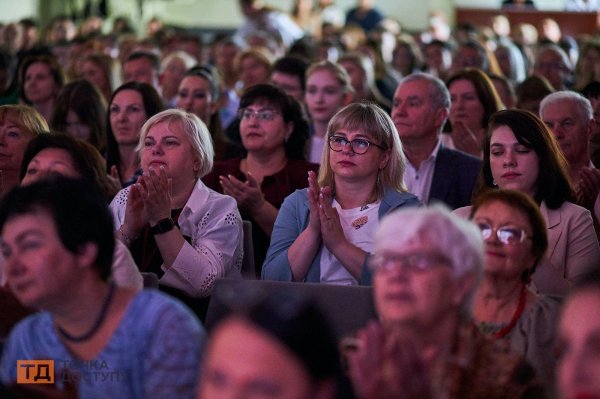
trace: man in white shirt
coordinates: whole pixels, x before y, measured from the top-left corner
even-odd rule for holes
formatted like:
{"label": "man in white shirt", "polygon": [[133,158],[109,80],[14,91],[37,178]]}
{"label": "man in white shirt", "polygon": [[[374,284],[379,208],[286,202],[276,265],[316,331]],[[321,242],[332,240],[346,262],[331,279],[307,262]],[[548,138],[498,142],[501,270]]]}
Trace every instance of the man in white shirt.
{"label": "man in white shirt", "polygon": [[540,104],[540,117],[554,134],[563,153],[568,163],[569,172],[576,195],[577,204],[591,211],[598,236],[600,237],[600,170],[594,167],[590,159],[588,149],[590,136],[594,130],[595,124],[592,107],[590,101],[578,93],[570,91],[559,91],[546,96]]}
{"label": "man in white shirt", "polygon": [[447,89],[441,80],[431,75],[423,73],[414,73],[401,80],[394,94],[391,116],[398,131],[408,163],[405,174],[405,182],[409,190],[420,198],[423,203],[438,201],[443,202],[453,209],[471,204],[472,192],[481,168],[481,160],[459,151],[444,148],[440,141],[440,134],[450,111],[450,97]]}

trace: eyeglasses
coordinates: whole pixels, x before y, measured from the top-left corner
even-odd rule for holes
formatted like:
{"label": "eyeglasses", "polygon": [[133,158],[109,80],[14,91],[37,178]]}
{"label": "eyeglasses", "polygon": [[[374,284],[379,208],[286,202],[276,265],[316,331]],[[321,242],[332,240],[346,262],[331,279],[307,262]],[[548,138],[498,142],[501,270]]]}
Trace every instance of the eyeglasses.
{"label": "eyeglasses", "polygon": [[257,119],[261,121],[272,121],[276,115],[281,114],[278,111],[270,109],[264,109],[256,111],[246,108],[239,111],[238,116],[240,119],[244,119],[249,120],[253,117],[256,116]]}
{"label": "eyeglasses", "polygon": [[382,270],[388,272],[393,271],[401,267],[403,270],[411,272],[422,272],[430,270],[436,267],[452,267],[452,262],[447,257],[440,254],[432,253],[414,253],[416,254],[404,255],[390,255],[376,254],[370,257],[368,263],[369,267],[374,271]]}
{"label": "eyeglasses", "polygon": [[478,227],[480,228],[484,241],[489,239],[492,235],[495,229],[496,231],[496,236],[500,242],[506,245],[520,243],[524,242],[525,239],[531,239],[524,230],[513,227],[500,227],[496,229],[490,225],[486,223],[478,223]]}
{"label": "eyeglasses", "polygon": [[365,154],[371,145],[372,145],[386,151],[386,148],[365,139],[360,139],[348,140],[342,136],[333,135],[329,137],[329,148],[333,151],[337,152],[341,152],[345,148],[347,144],[350,144],[351,150],[356,154],[360,155]]}

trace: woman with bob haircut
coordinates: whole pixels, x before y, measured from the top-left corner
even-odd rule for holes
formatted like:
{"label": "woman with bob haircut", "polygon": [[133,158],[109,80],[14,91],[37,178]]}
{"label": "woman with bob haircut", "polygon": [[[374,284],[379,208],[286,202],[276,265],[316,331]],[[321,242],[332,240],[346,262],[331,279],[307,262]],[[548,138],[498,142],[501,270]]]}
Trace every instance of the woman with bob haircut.
{"label": "woman with bob haircut", "polygon": [[491,80],[482,70],[475,68],[464,68],[451,75],[446,82],[451,98],[451,107],[447,126],[449,133],[442,135],[442,142],[447,148],[457,149],[481,158],[482,146],[489,119],[492,114],[504,108],[499,96]]}
{"label": "woman with bob haircut", "polygon": [[[531,197],[539,206],[547,228],[548,248],[545,258],[538,266],[536,273],[531,277],[536,288],[541,294],[564,296],[572,283],[589,271],[600,266],[600,250],[595,232],[591,215],[589,211],[573,203],[574,197],[567,170],[567,164],[554,136],[540,119],[531,112],[516,109],[497,112],[492,116],[484,142],[484,157],[477,194],[487,190],[498,188],[522,191]],[[470,206],[456,210],[466,217],[470,211]]]}
{"label": "woman with bob haircut", "polygon": [[318,171],[318,165],[305,161],[305,143],[308,136],[308,125],[304,118],[300,104],[281,89],[271,84],[258,84],[247,89],[241,98],[239,112],[241,141],[245,152],[244,156],[224,161],[216,162],[213,171],[203,179],[207,186],[232,197],[236,200],[243,218],[252,222],[255,265],[258,276],[269,245],[272,229],[280,207],[286,197],[296,190],[307,187],[307,171]]}
{"label": "woman with bob haircut", "polygon": [[235,200],[207,188],[200,179],[212,170],[214,153],[210,134],[206,126],[197,116],[177,109],[170,109],[153,116],[143,125],[137,148],[143,173],[133,185],[120,191],[111,203],[118,238],[128,247],[142,272],[152,272],[158,274],[160,287],[179,297],[201,314],[207,303],[193,299],[209,297],[215,280],[220,277],[239,276],[242,258],[242,224]]}
{"label": "woman with bob haircut", "polygon": [[69,83],[63,87],[56,100],[55,105],[50,124],[53,130],[68,134],[80,139],[88,142],[92,145],[102,154],[106,149],[106,103],[99,91],[93,84],[86,80],[78,80]]}
{"label": "woman with bob haircut", "polygon": [[307,189],[299,190],[286,198],[280,210],[273,229],[271,243],[262,272],[262,278],[272,280],[318,282],[349,285],[368,284],[370,278],[365,262],[373,244],[373,233],[384,215],[398,208],[420,204],[416,196],[406,192],[403,180],[406,161],[396,128],[388,114],[375,104],[367,103],[354,103],[343,108],[333,117],[328,127],[328,147],[324,148],[318,181],[314,172],[309,172]]}
{"label": "woman with bob haircut", "polygon": [[529,288],[533,276],[537,266],[543,259],[548,246],[545,222],[535,201],[522,191],[499,189],[486,191],[475,198],[471,213],[471,219],[480,229],[484,242],[485,258],[482,279],[475,292],[473,303],[473,319],[480,332],[508,347],[514,352],[523,355],[535,369],[537,374],[544,383],[548,392],[553,392],[555,358],[553,352],[547,349],[554,347],[554,327],[557,321],[559,302],[554,299],[539,294]]}
{"label": "woman with bob haircut", "polygon": [[48,132],[49,128],[45,119],[33,107],[22,105],[1,105],[0,110],[0,142],[3,148],[2,152],[4,156],[0,157],[0,169],[1,173],[0,190],[0,197],[19,184],[20,180],[20,172],[24,152],[30,140],[40,134]]}

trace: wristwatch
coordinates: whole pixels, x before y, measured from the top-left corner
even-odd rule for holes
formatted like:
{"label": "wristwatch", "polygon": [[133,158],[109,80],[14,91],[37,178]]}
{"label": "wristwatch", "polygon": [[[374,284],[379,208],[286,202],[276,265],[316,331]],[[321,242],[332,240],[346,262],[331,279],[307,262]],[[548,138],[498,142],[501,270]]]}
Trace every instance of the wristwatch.
{"label": "wristwatch", "polygon": [[162,234],[167,232],[171,230],[175,227],[175,222],[170,218],[166,218],[159,221],[153,226],[150,227],[150,233],[153,235]]}

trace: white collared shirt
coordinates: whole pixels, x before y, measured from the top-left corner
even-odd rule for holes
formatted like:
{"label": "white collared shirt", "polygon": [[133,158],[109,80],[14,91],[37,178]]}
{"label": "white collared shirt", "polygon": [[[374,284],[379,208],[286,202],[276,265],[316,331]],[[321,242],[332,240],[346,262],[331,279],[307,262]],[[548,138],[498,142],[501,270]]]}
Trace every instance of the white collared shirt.
{"label": "white collared shirt", "polygon": [[418,169],[408,161],[406,165],[406,170],[404,176],[405,183],[409,192],[417,196],[424,204],[428,204],[436,158],[441,146],[441,141],[438,139],[437,143],[432,152],[424,161],[422,161]]}

